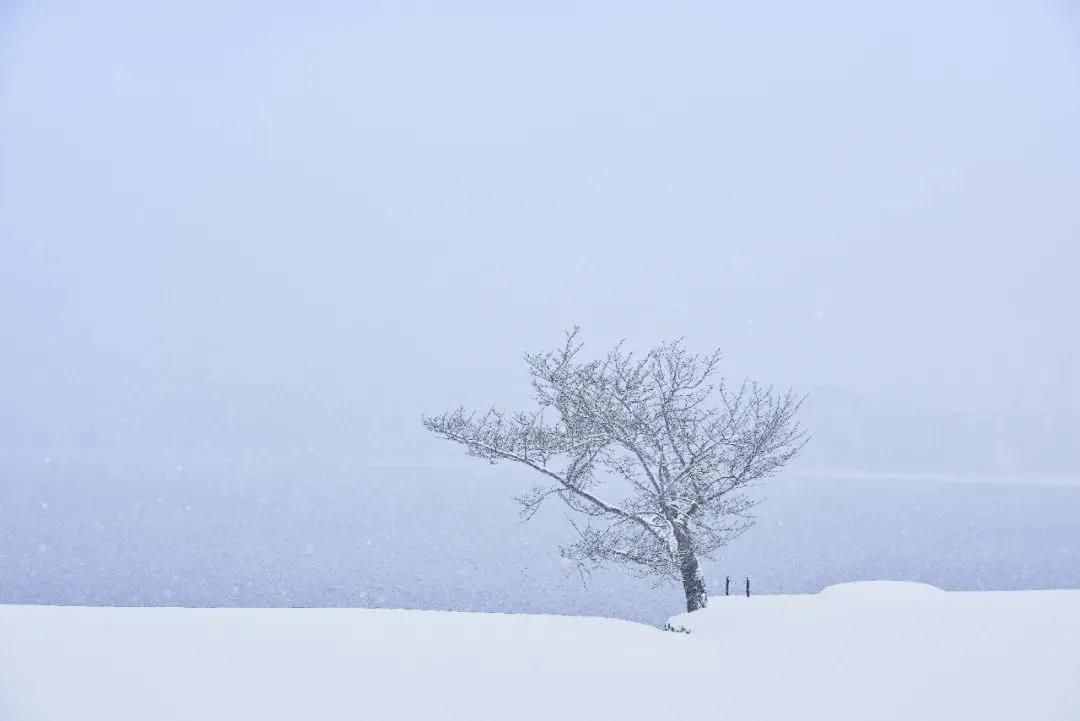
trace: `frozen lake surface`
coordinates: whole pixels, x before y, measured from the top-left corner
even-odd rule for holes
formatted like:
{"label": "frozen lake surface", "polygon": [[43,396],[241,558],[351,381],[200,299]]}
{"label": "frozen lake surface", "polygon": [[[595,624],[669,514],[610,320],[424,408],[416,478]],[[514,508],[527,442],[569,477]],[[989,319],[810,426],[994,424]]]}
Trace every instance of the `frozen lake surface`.
{"label": "frozen lake surface", "polygon": [[[238,469],[227,478],[188,467],[163,480],[146,469],[106,469],[54,463],[23,468],[0,484],[0,603],[223,606],[355,606],[602,615],[658,624],[682,608],[681,590],[627,577],[618,571],[594,573],[585,585],[576,571],[560,562],[556,546],[572,537],[562,509],[553,504],[530,523],[520,523],[512,497],[528,487],[530,479],[503,467],[473,466],[450,469],[379,468],[344,472],[326,467]],[[721,593],[725,574],[741,592],[744,577],[751,576],[754,593],[805,593],[842,581],[882,578],[922,581],[953,590],[1080,588],[1080,487],[1061,484],[948,483],[928,480],[814,478],[792,474],[763,486],[758,524],[706,568],[713,595]]]}

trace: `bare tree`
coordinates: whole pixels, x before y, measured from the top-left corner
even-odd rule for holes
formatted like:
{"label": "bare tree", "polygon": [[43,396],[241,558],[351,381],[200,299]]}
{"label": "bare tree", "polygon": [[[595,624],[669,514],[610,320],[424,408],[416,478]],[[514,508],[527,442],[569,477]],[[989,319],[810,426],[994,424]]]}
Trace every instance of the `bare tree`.
{"label": "bare tree", "polygon": [[699,564],[754,523],[749,512],[755,501],[744,493],[752,482],[770,476],[792,459],[803,445],[805,436],[795,417],[803,399],[746,381],[732,389],[716,376],[720,354],[690,354],[680,341],[664,343],[638,358],[618,345],[600,360],[581,361],[577,327],[557,351],[525,355],[538,403],[537,410],[509,414],[494,410],[479,414],[460,409],[423,420],[427,430],[466,447],[469,454],[492,462],[509,461],[528,466],[546,480],[520,499],[523,517],[531,518],[546,499],[555,496],[585,519],[574,524],[578,541],[562,549],[563,556],[585,564],[625,562],[644,574],[682,582],[689,612],[707,605],[707,591]]}

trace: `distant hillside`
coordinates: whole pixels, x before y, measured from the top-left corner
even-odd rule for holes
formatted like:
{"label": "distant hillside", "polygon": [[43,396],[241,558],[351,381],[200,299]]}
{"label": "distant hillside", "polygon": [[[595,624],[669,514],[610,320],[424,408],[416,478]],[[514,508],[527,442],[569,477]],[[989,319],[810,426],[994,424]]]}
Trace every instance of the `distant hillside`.
{"label": "distant hillside", "polygon": [[1061,397],[1048,396],[1043,404],[1032,405],[1031,401],[1006,410],[950,406],[947,398],[934,403],[918,394],[905,395],[902,389],[883,390],[872,395],[836,388],[818,388],[810,391],[802,421],[814,437],[802,456],[803,466],[821,469],[860,469],[882,472],[895,471],[976,474],[1070,474],[1080,478],[1080,451],[1075,442],[1080,430],[1080,406],[1063,387]]}

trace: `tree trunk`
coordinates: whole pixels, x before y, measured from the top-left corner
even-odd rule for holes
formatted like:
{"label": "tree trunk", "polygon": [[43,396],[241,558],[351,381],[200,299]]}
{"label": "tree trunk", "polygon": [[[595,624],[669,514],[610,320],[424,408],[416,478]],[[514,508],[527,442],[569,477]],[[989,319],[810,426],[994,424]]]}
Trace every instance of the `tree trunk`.
{"label": "tree trunk", "polygon": [[675,535],[682,579],[688,612],[692,612],[706,607],[708,599],[705,585],[689,534],[685,529],[675,526]]}

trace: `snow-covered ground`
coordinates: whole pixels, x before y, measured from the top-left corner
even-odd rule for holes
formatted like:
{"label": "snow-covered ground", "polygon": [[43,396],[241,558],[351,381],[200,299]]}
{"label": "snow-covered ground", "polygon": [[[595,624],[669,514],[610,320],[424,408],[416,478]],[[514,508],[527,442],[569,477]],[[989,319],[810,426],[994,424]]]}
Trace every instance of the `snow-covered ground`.
{"label": "snow-covered ground", "polygon": [[684,718],[878,720],[1080,720],[1080,591],[948,593],[923,585],[880,583],[834,586],[817,595],[714,598],[708,610],[672,619],[692,633],[670,633],[630,622],[593,618],[380,610],[0,607],[0,718],[4,721],[211,721],[325,719],[629,719]]}

